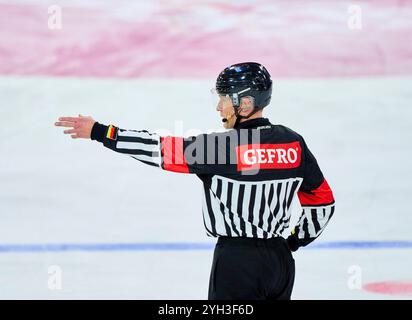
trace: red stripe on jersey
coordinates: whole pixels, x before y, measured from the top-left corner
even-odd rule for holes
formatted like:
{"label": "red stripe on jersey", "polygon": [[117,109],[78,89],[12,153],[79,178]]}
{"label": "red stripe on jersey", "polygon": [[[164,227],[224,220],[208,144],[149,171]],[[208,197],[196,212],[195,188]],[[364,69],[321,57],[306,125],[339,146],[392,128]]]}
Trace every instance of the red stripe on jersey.
{"label": "red stripe on jersey", "polygon": [[320,186],[316,189],[309,192],[305,192],[301,191],[298,192],[298,197],[300,202],[302,206],[309,205],[325,205],[330,204],[334,202],[334,199],[332,191],[326,180],[324,178],[324,180]]}
{"label": "red stripe on jersey", "polygon": [[189,169],[184,155],[183,144],[183,138],[179,137],[173,137],[167,136],[169,137],[161,137],[161,151],[163,162],[163,169],[165,170],[182,173],[189,173]]}

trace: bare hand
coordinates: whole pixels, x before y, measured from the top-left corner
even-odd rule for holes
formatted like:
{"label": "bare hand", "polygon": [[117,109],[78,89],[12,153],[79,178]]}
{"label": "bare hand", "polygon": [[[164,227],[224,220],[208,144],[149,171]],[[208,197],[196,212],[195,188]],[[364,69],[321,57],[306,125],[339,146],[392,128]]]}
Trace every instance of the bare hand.
{"label": "bare hand", "polygon": [[59,122],[55,122],[55,126],[59,126],[69,128],[73,128],[68,130],[64,130],[64,134],[70,134],[73,139],[79,138],[90,139],[91,135],[92,127],[96,121],[90,116],[85,116],[79,115],[79,117],[59,117]]}

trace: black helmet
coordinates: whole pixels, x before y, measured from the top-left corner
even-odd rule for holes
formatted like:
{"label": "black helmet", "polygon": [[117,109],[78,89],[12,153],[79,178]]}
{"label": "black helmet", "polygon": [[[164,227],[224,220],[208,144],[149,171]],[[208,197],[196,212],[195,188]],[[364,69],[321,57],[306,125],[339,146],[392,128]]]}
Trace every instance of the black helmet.
{"label": "black helmet", "polygon": [[238,63],[224,69],[219,75],[216,81],[216,90],[219,95],[228,95],[232,101],[235,108],[239,107],[241,97],[250,96],[254,98],[254,104],[257,110],[263,109],[265,107],[270,103],[272,90],[272,81],[270,75],[264,66],[258,63],[252,62],[246,62],[242,63]]}

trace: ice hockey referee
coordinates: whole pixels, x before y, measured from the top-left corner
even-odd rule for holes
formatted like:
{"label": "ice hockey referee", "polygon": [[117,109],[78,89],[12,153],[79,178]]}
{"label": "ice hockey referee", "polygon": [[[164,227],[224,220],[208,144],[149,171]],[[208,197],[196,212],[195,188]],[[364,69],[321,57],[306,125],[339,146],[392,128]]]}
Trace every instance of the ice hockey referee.
{"label": "ice hockey referee", "polygon": [[[147,165],[170,171],[197,175],[203,183],[204,196],[202,208],[204,225],[208,235],[217,239],[209,282],[209,299],[290,299],[295,278],[295,262],[291,253],[316,239],[323,231],[334,213],[335,203],[333,194],[315,158],[301,135],[284,126],[272,124],[268,119],[263,117],[263,109],[269,105],[272,92],[272,80],[266,68],[259,63],[245,62],[226,67],[218,76],[214,90],[217,101],[216,108],[222,119],[226,132],[206,134],[185,138],[158,135],[144,130],[126,130],[113,125],[106,125],[96,122],[91,116],[61,117],[54,125],[71,128],[63,132],[75,138],[92,139],[115,151],[129,156]],[[290,226],[290,207],[296,194],[303,209],[296,226]]]}

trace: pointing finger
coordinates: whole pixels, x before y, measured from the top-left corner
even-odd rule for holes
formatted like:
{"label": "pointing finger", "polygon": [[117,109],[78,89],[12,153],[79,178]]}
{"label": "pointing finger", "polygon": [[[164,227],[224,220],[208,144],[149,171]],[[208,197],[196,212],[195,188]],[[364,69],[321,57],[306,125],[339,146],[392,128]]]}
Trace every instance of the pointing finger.
{"label": "pointing finger", "polygon": [[64,134],[68,134],[77,133],[77,130],[76,129],[72,129],[70,130],[64,130]]}
{"label": "pointing finger", "polygon": [[55,126],[67,127],[71,127],[74,128],[75,126],[75,122],[62,121],[61,122],[57,122],[56,121]]}
{"label": "pointing finger", "polygon": [[59,121],[64,121],[75,122],[80,120],[79,117],[61,117],[60,116]]}

